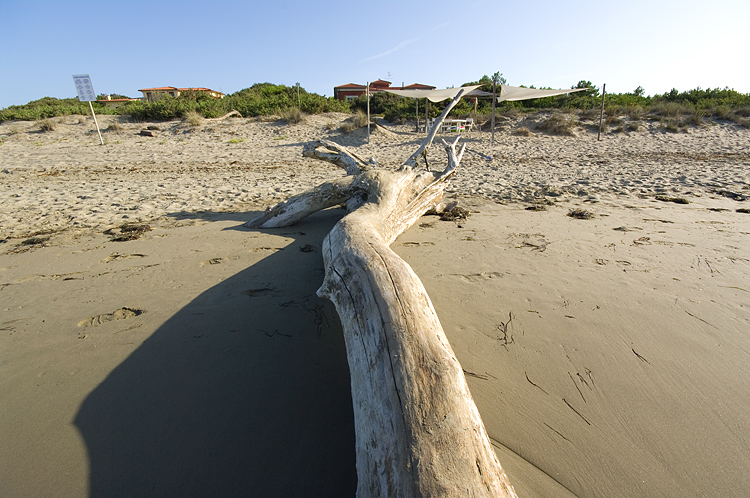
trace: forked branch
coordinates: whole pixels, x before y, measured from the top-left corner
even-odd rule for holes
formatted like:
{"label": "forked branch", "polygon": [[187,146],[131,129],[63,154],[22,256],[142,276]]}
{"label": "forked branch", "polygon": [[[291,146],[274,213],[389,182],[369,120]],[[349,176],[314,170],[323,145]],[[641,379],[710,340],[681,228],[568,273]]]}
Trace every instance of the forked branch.
{"label": "forked branch", "polygon": [[437,132],[451,110],[459,101],[465,90],[461,89],[435,121],[426,138],[420,146],[404,163],[400,169],[404,169],[413,168],[416,164],[419,158],[429,147],[432,143]]}
{"label": "forked branch", "polygon": [[[347,175],[354,175],[378,166],[374,159],[365,160],[352,151],[345,147],[337,144],[331,141],[321,139],[307,144],[303,147],[303,156],[314,158],[333,163],[347,171]],[[333,152],[326,152],[320,148],[324,148]]]}

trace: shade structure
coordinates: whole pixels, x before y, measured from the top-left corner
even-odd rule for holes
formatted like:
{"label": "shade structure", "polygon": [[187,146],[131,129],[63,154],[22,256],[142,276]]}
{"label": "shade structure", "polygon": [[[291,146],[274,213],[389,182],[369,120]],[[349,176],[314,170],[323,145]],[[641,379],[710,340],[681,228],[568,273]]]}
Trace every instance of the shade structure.
{"label": "shade structure", "polygon": [[586,90],[590,88],[559,89],[537,89],[513,86],[501,84],[499,90],[499,94],[497,98],[497,102],[506,101],[515,101],[524,100],[547,97],[561,95]]}
{"label": "shade structure", "polygon": [[404,97],[417,98],[426,98],[433,102],[438,102],[454,98],[459,91],[463,89],[465,94],[479,88],[480,84],[473,86],[432,90],[414,89],[401,90],[389,89],[384,89],[384,91]]}
{"label": "shade structure", "polygon": [[[515,101],[547,97],[561,95],[590,89],[588,88],[560,89],[537,89],[513,86],[502,84],[499,87],[498,102],[505,101]],[[463,88],[465,91],[464,96],[473,96],[469,94],[478,89],[480,85],[462,87],[431,90],[419,89],[408,89],[404,90],[386,89],[383,91],[405,97],[416,98],[426,98],[433,102],[438,102],[455,97],[459,90]],[[480,96],[491,96],[489,93],[481,92]]]}

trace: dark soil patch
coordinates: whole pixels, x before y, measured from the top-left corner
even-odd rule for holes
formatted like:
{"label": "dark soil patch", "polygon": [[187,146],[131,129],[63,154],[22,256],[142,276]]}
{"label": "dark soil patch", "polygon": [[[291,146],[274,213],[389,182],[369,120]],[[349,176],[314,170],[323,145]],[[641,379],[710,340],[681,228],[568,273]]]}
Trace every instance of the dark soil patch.
{"label": "dark soil patch", "polygon": [[687,199],[678,197],[670,197],[662,195],[657,195],[654,199],[664,202],[671,202],[679,204],[689,204],[689,201]]}
{"label": "dark soil patch", "polygon": [[440,221],[452,221],[463,220],[467,219],[470,215],[470,211],[466,209],[459,206],[455,206],[443,212],[440,216]]}
{"label": "dark soil patch", "polygon": [[580,209],[572,209],[568,214],[568,216],[573,218],[586,220],[595,218],[594,214],[586,210]]}
{"label": "dark soil patch", "polygon": [[109,229],[103,232],[105,234],[111,236],[111,240],[119,242],[135,240],[140,238],[145,233],[152,230],[149,224],[142,223],[126,223],[117,228]]}

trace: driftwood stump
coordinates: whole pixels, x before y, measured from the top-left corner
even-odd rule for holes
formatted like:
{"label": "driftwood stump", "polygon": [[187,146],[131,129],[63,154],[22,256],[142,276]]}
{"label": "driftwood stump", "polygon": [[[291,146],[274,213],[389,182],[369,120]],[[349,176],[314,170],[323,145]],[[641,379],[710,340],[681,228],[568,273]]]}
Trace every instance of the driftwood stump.
{"label": "driftwood stump", "polygon": [[303,154],[338,164],[350,174],[344,179],[327,183],[268,209],[262,216],[245,224],[249,227],[266,228],[287,226],[318,210],[346,203],[349,211],[325,238],[322,250],[326,269],[325,279],[317,294],[333,301],[342,322],[349,364],[354,412],[358,482],[357,497],[516,497],[514,491],[497,460],[461,368],[449,344],[425,288],[410,266],[390,249],[390,244],[429,210],[439,210],[444,189],[460,163],[465,147],[457,150],[458,138],[451,144],[444,143],[448,156],[448,166],[443,172],[416,171],[417,160],[427,150],[447,113],[461,97],[460,92],[434,125],[426,140],[397,172],[376,170],[374,160],[366,161],[345,148],[328,141],[318,141],[305,148]]}

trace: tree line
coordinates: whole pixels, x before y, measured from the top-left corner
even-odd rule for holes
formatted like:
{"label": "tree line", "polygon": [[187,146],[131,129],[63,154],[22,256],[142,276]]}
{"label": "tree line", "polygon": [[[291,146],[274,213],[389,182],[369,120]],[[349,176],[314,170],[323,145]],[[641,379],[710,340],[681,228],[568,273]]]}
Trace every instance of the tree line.
{"label": "tree line", "polygon": [[[184,92],[177,97],[166,96],[153,102],[134,101],[115,108],[96,102],[92,103],[97,114],[129,115],[134,120],[169,120],[183,118],[188,112],[196,112],[206,118],[219,117],[235,109],[245,117],[281,114],[294,107],[307,114],[317,114],[325,112],[355,112],[368,108],[364,95],[348,102],[308,92],[303,88],[269,83],[257,83],[252,86],[218,99],[200,92],[190,91]],[[637,109],[649,110],[666,106],[682,109],[682,112],[699,112],[719,118],[738,115],[750,118],[750,94],[744,94],[728,88],[704,89],[698,88],[683,92],[673,89],[666,93],[647,96],[641,86],[631,92],[606,94],[605,105],[609,113]],[[498,104],[497,112],[532,112],[545,109],[590,110],[601,106],[601,90],[587,80],[581,80],[570,88],[590,88],[588,90],[565,95]],[[34,120],[74,114],[89,115],[88,104],[75,98],[46,97],[21,105],[13,105],[0,110],[0,122],[10,120]],[[387,93],[374,93],[370,99],[370,112],[392,122],[411,120],[419,113],[421,119],[425,114],[425,103]],[[480,98],[475,101],[464,99],[451,112],[455,115],[487,115],[491,110],[491,99]],[[492,92],[492,82],[505,83],[503,76],[496,72],[492,77],[485,75],[481,79],[461,85],[480,85],[481,90]],[[437,117],[447,103],[429,103],[429,117]]]}

